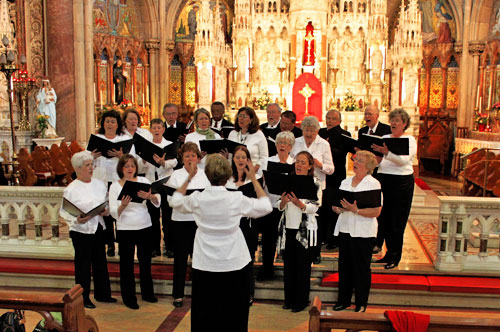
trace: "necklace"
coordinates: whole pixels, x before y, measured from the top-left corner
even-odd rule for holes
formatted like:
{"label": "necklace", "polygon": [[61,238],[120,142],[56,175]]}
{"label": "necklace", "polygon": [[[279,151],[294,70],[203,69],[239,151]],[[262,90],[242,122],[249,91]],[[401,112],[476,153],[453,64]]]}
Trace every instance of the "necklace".
{"label": "necklace", "polygon": [[246,140],[248,136],[248,132],[244,134],[241,133],[241,131],[239,131],[237,136],[238,138],[239,143],[245,144]]}

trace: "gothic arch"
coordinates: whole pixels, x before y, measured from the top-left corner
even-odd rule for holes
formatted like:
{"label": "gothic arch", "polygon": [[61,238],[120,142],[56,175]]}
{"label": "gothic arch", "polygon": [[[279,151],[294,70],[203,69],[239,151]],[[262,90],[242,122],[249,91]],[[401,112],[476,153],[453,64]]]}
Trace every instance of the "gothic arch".
{"label": "gothic arch", "polygon": [[473,6],[471,14],[471,21],[469,26],[472,28],[469,35],[469,40],[486,40],[488,36],[489,28],[489,22],[495,1],[496,0],[477,0],[473,2]]}

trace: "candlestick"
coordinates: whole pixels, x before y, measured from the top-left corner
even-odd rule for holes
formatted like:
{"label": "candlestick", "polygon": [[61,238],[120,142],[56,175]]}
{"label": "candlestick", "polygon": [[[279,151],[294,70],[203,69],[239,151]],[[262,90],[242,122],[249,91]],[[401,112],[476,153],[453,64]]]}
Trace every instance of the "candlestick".
{"label": "candlestick", "polygon": [[96,85],[94,81],[93,86],[93,92],[94,98],[94,102],[95,104],[97,100],[96,95]]}
{"label": "candlestick", "polygon": [[477,109],[479,106],[479,98],[480,86],[478,83],[477,90],[476,99],[476,103],[475,104]]}
{"label": "candlestick", "polygon": [[150,100],[149,95],[149,85],[146,85],[146,102],[148,105]]}
{"label": "candlestick", "polygon": [[488,95],[488,101],[487,108],[491,108],[491,99],[492,95],[491,82],[490,83]]}
{"label": "candlestick", "polygon": [[479,99],[479,110],[481,113],[482,109],[482,96],[480,96]]}
{"label": "candlestick", "polygon": [[100,100],[100,107],[102,110],[103,106],[102,93],[102,90],[99,90]]}
{"label": "candlestick", "polygon": [[142,98],[142,105],[145,106],[145,95],[143,91]]}

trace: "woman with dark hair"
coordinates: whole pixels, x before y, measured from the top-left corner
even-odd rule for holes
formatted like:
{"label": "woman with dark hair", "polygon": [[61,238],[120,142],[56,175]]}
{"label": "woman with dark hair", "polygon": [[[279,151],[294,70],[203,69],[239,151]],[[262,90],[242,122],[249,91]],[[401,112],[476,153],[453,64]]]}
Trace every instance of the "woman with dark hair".
{"label": "woman with dark hair", "polygon": [[207,157],[205,172],[210,184],[204,191],[185,196],[189,184],[200,170],[194,165],[188,165],[188,176],[183,184],[173,195],[171,203],[174,208],[182,210],[192,214],[198,227],[196,233],[194,244],[192,266],[192,288],[191,331],[195,332],[211,330],[232,331],[244,332],[248,330],[250,263],[251,259],[245,239],[239,226],[241,217],[258,218],[270,212],[272,208],[269,200],[256,178],[254,168],[249,159],[245,174],[252,182],[257,198],[248,198],[241,192],[228,191],[224,186],[232,174],[231,168],[227,159],[218,154],[212,154]]}
{"label": "woman with dark hair", "polygon": [[[147,140],[153,142],[153,136],[149,130],[141,128],[142,123],[140,115],[138,111],[132,108],[127,108],[124,112],[122,116],[122,120],[124,125],[124,133],[129,139],[134,137],[135,132],[140,135]],[[129,153],[135,157],[138,163],[139,168],[137,173],[142,176],[145,176],[148,167],[146,162],[136,154],[135,147],[133,145]]]}
{"label": "woman with dark hair", "polygon": [[[247,176],[246,171],[248,167],[248,161],[251,161],[249,150],[244,146],[239,146],[234,149],[231,168],[232,168],[232,177],[226,182],[226,188],[236,190],[240,187],[251,182],[251,180]],[[240,221],[240,226],[246,241],[252,261],[250,263],[251,276],[250,285],[250,304],[253,303],[255,281],[253,275],[253,264],[255,257],[255,252],[257,248],[257,236],[253,224],[254,220],[243,216]],[[257,179],[261,177],[257,175]]]}
{"label": "woman with dark hair", "polygon": [[[350,307],[353,291],[355,295],[356,312],[366,312],[371,283],[371,271],[370,267],[373,244],[377,231],[377,219],[381,210],[381,194],[377,193],[378,197],[374,199],[372,206],[359,208],[356,200],[350,202],[345,199],[340,200],[340,206],[332,206],[333,211],[339,215],[334,232],[339,239],[339,283],[338,300],[333,310],[339,311]],[[377,164],[376,155],[367,151],[359,151],[355,154],[353,163],[354,176],[343,180],[339,189],[349,192],[361,193],[371,191],[380,191],[381,187],[379,182],[371,176]]]}
{"label": "woman with dark hair", "polygon": [[245,145],[249,151],[252,160],[255,165],[255,170],[257,171],[264,159],[268,157],[268,150],[266,138],[260,129],[259,124],[259,120],[254,110],[249,107],[243,107],[239,109],[235,119],[235,129],[229,133],[228,139]]}
{"label": "woman with dark hair", "polygon": [[[174,235],[173,240],[174,262],[173,288],[172,293],[174,300],[173,305],[180,308],[183,304],[186,272],[188,257],[193,251],[193,245],[196,229],[196,225],[194,217],[191,213],[187,213],[176,207],[170,204],[173,207],[172,216],[172,231]],[[183,167],[174,171],[167,182],[167,186],[175,189],[180,188],[189,176],[189,167],[194,167],[198,168],[202,155],[196,144],[192,142],[187,142],[178,150],[178,159],[182,161]],[[190,180],[188,189],[196,189],[203,190],[210,184],[204,173],[204,171],[196,172],[196,176]],[[171,196],[168,197],[170,203]]]}
{"label": "woman with dark hair", "polygon": [[[95,169],[93,173],[93,178],[99,179],[106,184],[108,189],[111,184],[119,179],[116,169],[119,157],[123,156],[123,150],[113,150],[107,152],[113,158],[107,158],[101,155],[101,153],[96,150],[91,152],[94,158],[94,163]],[[120,115],[116,110],[110,110],[103,113],[100,123],[100,127],[96,136],[105,139],[114,143],[126,140],[130,138],[122,132],[123,127]],[[108,247],[107,252],[108,256],[113,257],[115,254],[115,236],[114,225],[115,219],[111,216],[104,216],[105,226],[104,234],[105,242]]]}
{"label": "woman with dark hair", "polygon": [[117,167],[117,172],[120,179],[112,184],[109,191],[109,197],[110,213],[117,221],[117,238],[119,246],[120,258],[120,287],[122,299],[125,305],[132,309],[139,309],[136,296],[136,285],[134,275],[134,256],[136,246],[137,248],[137,257],[139,262],[140,276],[140,283],[142,298],[145,301],[154,303],[158,301],[154,293],[151,271],[151,232],[152,222],[145,202],[150,201],[155,207],[159,207],[161,202],[161,198],[159,194],[152,194],[150,189],[148,192],[140,191],[136,194],[144,200],[142,203],[132,202],[130,196],[126,195],[120,200],[117,199],[126,181],[145,183],[150,183],[147,178],[138,176],[137,171],[138,167],[137,160],[131,154],[124,154],[119,160]]}
{"label": "woman with dark hair", "polygon": [[392,134],[382,136],[397,138],[403,137],[408,139],[409,147],[409,155],[397,155],[389,151],[386,145],[383,146],[371,145],[374,150],[383,154],[383,157],[379,165],[377,177],[381,184],[385,202],[378,220],[379,225],[377,238],[380,244],[385,240],[387,251],[384,257],[376,261],[378,263],[385,263],[385,269],[392,269],[398,266],[401,259],[402,253],[404,234],[411,208],[414,187],[413,164],[413,160],[417,151],[417,144],[415,139],[412,135],[404,133],[410,124],[410,118],[407,112],[402,109],[395,109],[389,113],[389,118]]}
{"label": "woman with dark hair", "polygon": [[[281,232],[281,245],[284,241],[284,247],[278,249],[284,249],[283,257],[284,265],[284,295],[285,303],[283,309],[292,309],[292,312],[299,312],[303,310],[308,306],[309,300],[311,267],[312,259],[312,247],[316,246],[317,234],[317,228],[316,213],[320,205],[322,192],[320,182],[315,178],[318,200],[313,200],[299,199],[293,192],[289,193],[283,193],[278,202],[279,211],[284,211],[280,223],[279,228]],[[302,151],[297,154],[295,158],[295,174],[302,176],[313,176],[314,172],[314,158],[308,151]]]}

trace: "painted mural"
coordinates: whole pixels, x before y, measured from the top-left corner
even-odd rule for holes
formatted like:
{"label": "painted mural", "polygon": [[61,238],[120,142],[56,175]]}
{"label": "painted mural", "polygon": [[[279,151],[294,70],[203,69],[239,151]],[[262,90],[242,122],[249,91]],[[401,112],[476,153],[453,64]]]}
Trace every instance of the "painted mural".
{"label": "painted mural", "polygon": [[140,38],[138,10],[133,0],[95,0],[93,10],[94,31],[98,33],[102,33],[125,37],[131,37]]}
{"label": "painted mural", "polygon": [[[201,5],[196,1],[188,1],[179,16],[176,26],[176,36],[175,38],[177,42],[193,42],[196,34],[197,25],[196,18]],[[226,2],[222,1],[219,4],[219,11],[218,15],[222,24],[225,36],[226,42],[230,42],[232,29],[232,24],[231,24],[233,16]],[[216,14],[216,1],[210,1],[210,9]]]}
{"label": "painted mural", "polygon": [[436,43],[440,44],[445,43],[453,43],[456,39],[456,27],[451,7],[447,0],[420,0],[419,3],[422,14],[422,35],[424,43]]}
{"label": "painted mural", "polygon": [[492,39],[496,39],[500,38],[500,0],[496,0],[494,4],[493,9],[490,20],[490,25],[489,38]]}

